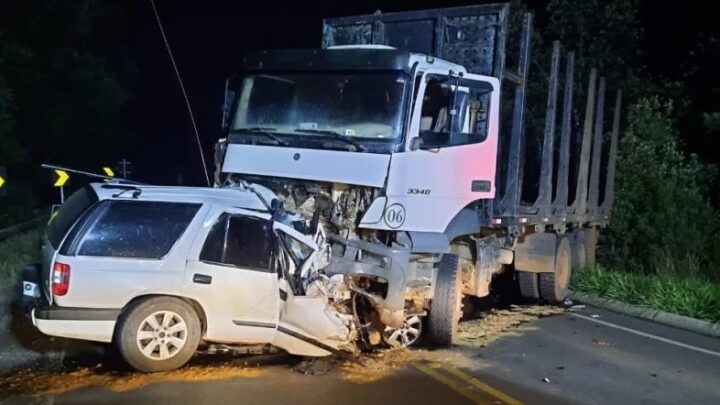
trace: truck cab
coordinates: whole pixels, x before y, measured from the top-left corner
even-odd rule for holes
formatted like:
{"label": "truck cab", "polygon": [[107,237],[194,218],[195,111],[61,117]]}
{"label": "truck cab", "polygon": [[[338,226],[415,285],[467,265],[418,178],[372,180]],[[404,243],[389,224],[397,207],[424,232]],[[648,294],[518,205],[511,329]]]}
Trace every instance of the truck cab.
{"label": "truck cab", "polygon": [[[499,82],[496,78],[468,73],[464,67],[434,57],[383,46],[333,46],[323,50],[282,50],[251,53],[243,59],[243,70],[228,80],[224,125],[228,136],[221,144],[221,167],[217,175],[220,185],[241,181],[256,181],[283,196],[286,209],[311,217],[317,213],[325,218],[326,231],[348,240],[384,240],[379,246],[389,249],[399,249],[437,261],[434,255],[446,252],[462,227],[480,227],[479,201],[493,199],[498,136]],[[433,266],[413,266],[414,260],[402,265],[403,277],[425,289],[432,287]],[[394,319],[418,314],[393,314]]]}
{"label": "truck cab", "polygon": [[[495,78],[470,74],[461,66],[424,55],[378,46],[354,46],[315,50],[269,51],[245,57],[246,70],[228,82],[227,147],[222,166],[222,172],[335,183],[344,186],[368,187],[377,192],[357,225],[365,229],[392,230],[442,234],[461,210],[476,200],[493,198],[499,103],[499,82]],[[426,216],[429,209],[443,215]]]}

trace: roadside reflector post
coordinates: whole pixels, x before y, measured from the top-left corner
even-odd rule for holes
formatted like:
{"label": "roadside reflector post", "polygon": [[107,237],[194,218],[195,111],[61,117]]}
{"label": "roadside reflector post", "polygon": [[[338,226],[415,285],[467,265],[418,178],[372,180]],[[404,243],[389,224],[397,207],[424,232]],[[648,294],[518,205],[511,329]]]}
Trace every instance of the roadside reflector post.
{"label": "roadside reflector post", "polygon": [[0,166],[0,197],[7,195],[7,190],[4,186],[6,182],[6,169],[4,166]]}
{"label": "roadside reflector post", "polygon": [[59,169],[54,169],[54,171],[58,177],[57,178],[54,184],[54,187],[58,187],[60,190],[60,200],[61,204],[64,203],[64,186],[68,179],[69,179],[69,175],[66,171]]}

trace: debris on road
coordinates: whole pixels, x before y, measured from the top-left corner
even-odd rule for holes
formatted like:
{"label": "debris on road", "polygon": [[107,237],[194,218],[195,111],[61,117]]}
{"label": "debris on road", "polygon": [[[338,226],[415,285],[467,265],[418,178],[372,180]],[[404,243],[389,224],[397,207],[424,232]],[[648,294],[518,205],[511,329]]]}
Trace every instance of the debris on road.
{"label": "debris on road", "polygon": [[293,367],[294,371],[307,375],[322,375],[326,374],[332,370],[337,363],[337,359],[333,356],[329,357],[309,358],[304,360]]}
{"label": "debris on road", "polygon": [[596,344],[597,346],[604,347],[610,346],[610,343],[608,342],[593,338],[593,340]]}
{"label": "debris on road", "polygon": [[27,369],[8,375],[0,376],[0,399],[16,395],[31,395],[36,397],[59,394],[83,388],[97,386],[118,392],[133,390],[152,384],[163,382],[196,382],[218,380],[230,378],[255,378],[263,375],[265,371],[261,369],[228,364],[218,365],[188,366],[173,371],[149,374],[136,372],[128,373],[104,370],[89,367],[68,371],[58,371],[46,369]]}
{"label": "debris on road", "polygon": [[543,377],[543,382],[547,383],[551,383],[550,382],[549,378],[545,377],[544,379]]}
{"label": "debris on road", "polygon": [[371,383],[387,377],[396,371],[403,368],[416,361],[421,361],[428,352],[421,350],[410,350],[403,348],[397,348],[366,355],[354,361],[346,361],[341,365],[343,379],[354,383],[363,384]]}
{"label": "debris on road", "polygon": [[481,318],[460,323],[458,329],[458,341],[460,346],[484,346],[502,337],[516,335],[523,331],[531,330],[532,328],[525,325],[530,322],[540,318],[564,313],[564,309],[559,307],[545,306],[514,306],[509,309],[495,310],[483,315]]}
{"label": "debris on road", "polygon": [[[31,368],[12,374],[0,376],[0,398],[18,395],[42,396],[59,394],[88,387],[104,387],[112,391],[126,391],[161,382],[184,382],[218,380],[229,378],[254,378],[263,375],[264,369],[241,363],[242,358],[232,362],[191,365],[174,371],[149,374],[117,371],[110,365],[93,359],[85,360],[66,359],[65,369]],[[305,374],[316,376],[332,372],[334,367],[338,367],[343,380],[359,384],[368,384],[385,378],[415,362],[426,361],[450,363],[462,367],[472,368],[477,365],[462,353],[448,350],[425,350],[397,348],[368,353],[350,360],[341,360],[334,357],[306,360],[296,365],[294,369]],[[515,335],[531,328],[526,324],[539,318],[562,313],[563,308],[538,306],[514,306],[508,309],[490,311],[481,318],[460,323],[459,334],[460,346],[479,347],[505,336]]]}
{"label": "debris on road", "polygon": [[447,350],[425,350],[401,348],[394,348],[364,355],[354,360],[344,362],[341,367],[343,380],[359,384],[365,384],[372,383],[390,376],[394,373],[414,363],[425,361],[452,364],[457,367],[471,368],[477,366],[472,360],[460,353]]}
{"label": "debris on road", "polygon": [[592,314],[591,317],[594,318],[598,318],[601,316],[597,314]]}
{"label": "debris on road", "polygon": [[[509,309],[493,310],[485,314],[481,318],[460,322],[458,329],[458,347],[482,347],[502,337],[517,335],[532,328],[525,324],[540,318],[560,314],[564,312],[563,308],[547,306],[526,306],[513,306]],[[435,361],[451,363],[457,366],[472,368],[473,364],[468,358],[459,353],[445,350],[410,350],[403,348],[397,348],[367,354],[353,361],[346,361],[341,366],[343,379],[359,384],[371,383],[389,376],[397,370],[418,361]]]}
{"label": "debris on road", "polygon": [[572,312],[584,309],[586,308],[586,306],[581,304],[577,304],[579,305],[573,305],[568,308],[567,309],[567,310]]}

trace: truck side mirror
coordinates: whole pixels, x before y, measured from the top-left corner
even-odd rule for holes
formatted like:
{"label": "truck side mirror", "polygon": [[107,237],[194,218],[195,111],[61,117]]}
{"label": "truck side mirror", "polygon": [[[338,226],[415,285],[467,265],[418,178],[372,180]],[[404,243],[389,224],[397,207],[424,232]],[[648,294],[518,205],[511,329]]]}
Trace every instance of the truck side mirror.
{"label": "truck side mirror", "polygon": [[418,136],[413,138],[412,139],[410,145],[410,150],[413,151],[417,150],[422,148],[422,144],[423,142],[422,137]]}

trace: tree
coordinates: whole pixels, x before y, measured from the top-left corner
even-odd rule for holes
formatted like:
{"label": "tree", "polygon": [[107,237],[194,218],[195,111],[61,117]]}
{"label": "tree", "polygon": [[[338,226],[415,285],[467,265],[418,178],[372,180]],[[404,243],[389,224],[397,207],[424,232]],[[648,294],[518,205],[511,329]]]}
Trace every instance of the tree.
{"label": "tree", "polygon": [[[678,126],[678,111],[687,111],[691,97],[684,82],[675,83],[651,76],[644,65],[642,52],[644,36],[637,0],[580,0],[550,0],[537,28],[540,34],[534,50],[536,60],[532,67],[537,70],[547,69],[552,40],[561,40],[564,49],[575,51],[575,109],[573,123],[576,135],[581,129],[588,76],[591,67],[597,67],[599,74],[607,78],[607,101],[611,100],[615,89],[622,88],[624,96],[623,125],[619,155],[615,203],[609,228],[603,233],[600,259],[603,264],[625,270],[653,272],[671,271],[686,272],[702,269],[716,275],[710,266],[715,261],[717,236],[718,213],[708,201],[709,187],[714,177],[714,168],[700,163],[697,156],[684,154]],[[547,81],[531,71],[530,95],[536,97],[531,105],[544,106]],[[529,122],[536,121],[532,128],[542,128],[542,113],[529,108]],[[716,115],[708,112],[705,116],[705,126],[710,129],[720,125]],[[718,42],[709,36],[702,49],[714,49]],[[698,127],[684,126],[683,139],[700,132],[687,129]],[[710,58],[718,53],[697,52]],[[667,99],[679,100],[678,105],[672,106]],[[694,122],[703,122],[696,114]]]}
{"label": "tree", "polygon": [[14,184],[24,183],[27,189],[35,191],[50,191],[50,187],[37,187],[49,183],[49,174],[38,171],[41,162],[65,162],[82,167],[91,167],[107,161],[117,144],[118,114],[127,97],[119,73],[112,70],[103,56],[105,45],[100,42],[102,27],[96,23],[103,14],[103,3],[86,0],[68,2],[56,1],[30,2],[19,0],[4,1],[0,24],[0,159],[13,173]]}
{"label": "tree", "polygon": [[656,273],[663,272],[687,273],[704,270],[707,275],[715,271],[708,267],[713,261],[714,242],[718,216],[707,198],[708,186],[715,173],[714,168],[700,163],[695,155],[687,157],[680,152],[678,134],[672,116],[672,105],[656,97],[642,99],[629,108],[628,125],[621,142],[615,205],[610,226],[607,233],[604,260],[609,264],[616,267]]}

